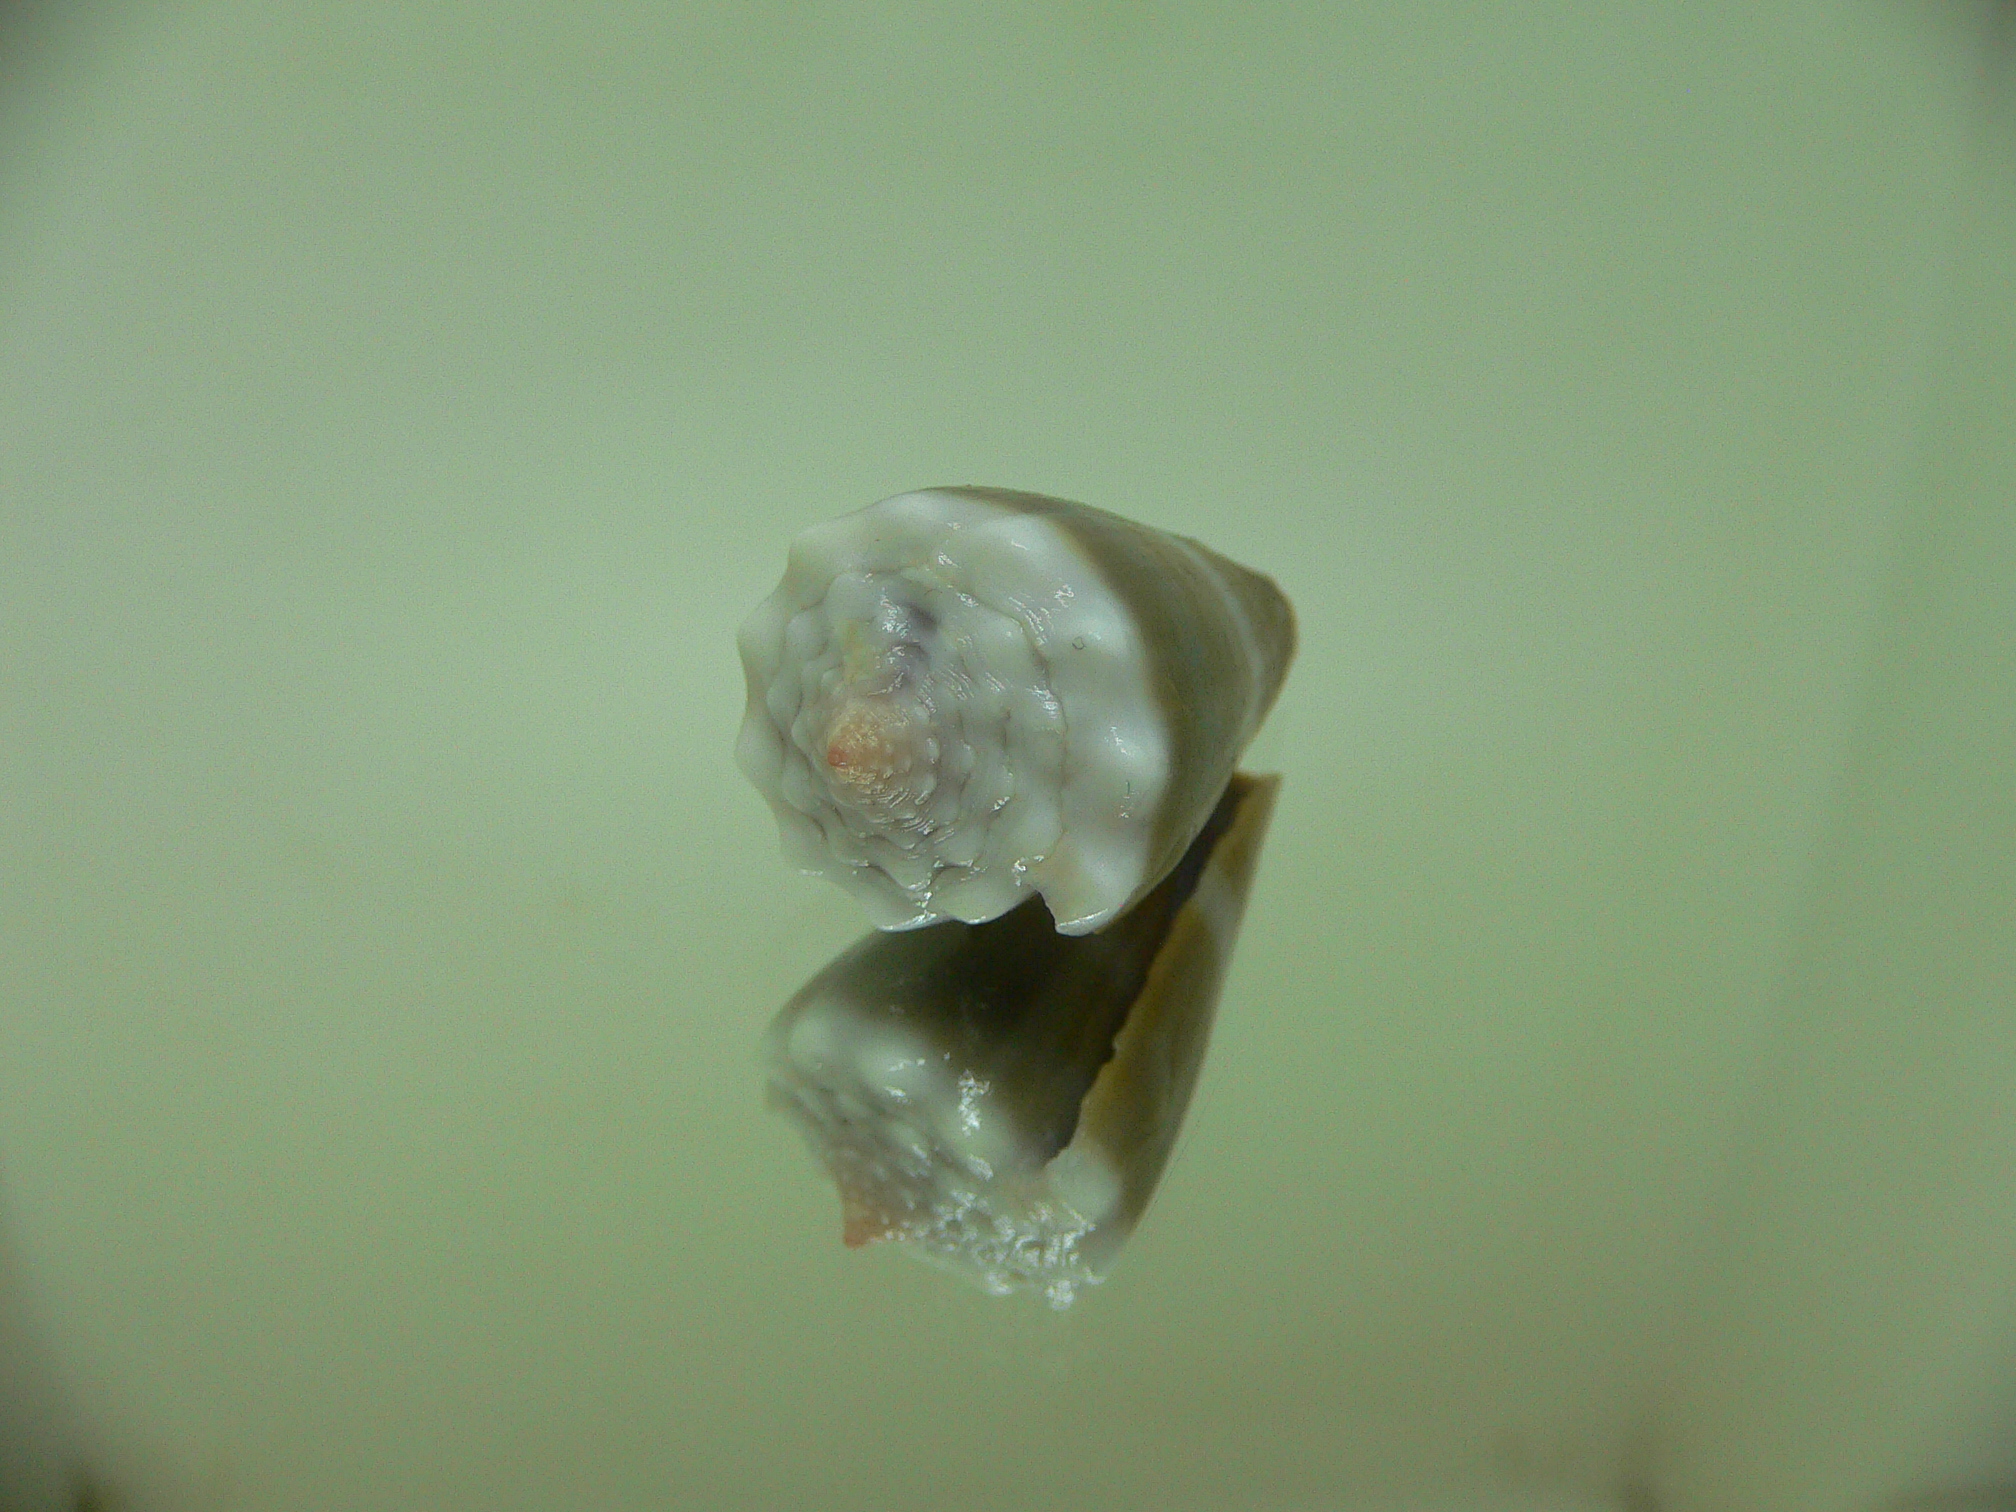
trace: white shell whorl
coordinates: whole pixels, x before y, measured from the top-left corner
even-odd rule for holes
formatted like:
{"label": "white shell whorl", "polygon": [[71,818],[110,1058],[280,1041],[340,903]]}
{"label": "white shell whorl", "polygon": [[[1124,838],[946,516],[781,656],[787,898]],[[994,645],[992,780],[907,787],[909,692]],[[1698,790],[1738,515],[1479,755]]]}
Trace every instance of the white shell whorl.
{"label": "white shell whorl", "polygon": [[1292,651],[1292,618],[1274,585],[1185,540],[1079,505],[992,490],[936,489],[902,495],[803,532],[792,544],[785,579],[742,627],[739,639],[750,691],[737,759],[776,812],[787,854],[803,871],[834,877],[862,900],[878,927],[903,929],[950,918],[981,923],[1040,891],[1063,933],[1086,933],[1107,923],[1164,876],[1202,825],[1274,695]]}

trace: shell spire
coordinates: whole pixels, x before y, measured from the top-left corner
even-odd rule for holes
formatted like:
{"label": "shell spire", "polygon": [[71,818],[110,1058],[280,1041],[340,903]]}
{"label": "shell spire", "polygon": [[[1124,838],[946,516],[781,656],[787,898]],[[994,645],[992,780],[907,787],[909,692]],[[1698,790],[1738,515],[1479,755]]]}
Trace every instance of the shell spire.
{"label": "shell spire", "polygon": [[1040,893],[1061,933],[1087,934],[1118,918],[1167,876],[1208,821],[1242,753],[1277,696],[1296,646],[1292,610],[1273,582],[1190,541],[1081,504],[999,489],[956,486],[904,494],[804,532],[793,542],[783,583],[744,623],[739,638],[749,689],[737,760],[776,812],[787,854],[803,871],[832,877],[858,896],[881,929],[991,920]]}

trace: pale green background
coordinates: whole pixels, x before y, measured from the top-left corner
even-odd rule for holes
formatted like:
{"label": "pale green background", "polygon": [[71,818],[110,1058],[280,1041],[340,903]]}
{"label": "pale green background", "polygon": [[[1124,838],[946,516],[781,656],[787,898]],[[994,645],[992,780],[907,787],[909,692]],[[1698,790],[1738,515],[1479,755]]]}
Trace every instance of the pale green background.
{"label": "pale green background", "polygon": [[[1292,1508],[1540,1505],[1662,1489],[1673,1508],[1824,1508],[2016,1470],[2016,1290],[2006,938],[2006,730],[1966,696],[1950,730],[1906,696],[1934,666],[1978,694],[2016,560],[1974,504],[2009,480],[2006,452],[1941,481],[2009,412],[2007,161],[1979,146],[1982,8],[1874,4],[396,4],[206,3],[11,17],[0,97],[0,1201],[26,1413],[50,1413],[134,1508]],[[905,488],[970,480],[1065,494],[1188,533],[1279,577],[1301,612],[1302,656],[1255,759],[1288,780],[1186,1144],[1115,1279],[1066,1315],[983,1297],[889,1253],[844,1253],[833,1196],[759,1094],[759,1026],[862,921],[839,890],[793,877],[730,752],[743,694],[731,638],[801,526]],[[1828,963],[1912,907],[1977,935],[1903,932],[1883,958],[1964,1004],[1930,1039],[1909,993],[1878,998],[1844,1039]],[[1975,876],[1878,852],[1948,824],[1981,840]],[[1966,620],[1913,629],[1952,564],[1981,573]],[[1922,864],[1909,906],[1837,900]],[[1949,757],[1980,789],[1941,797]]]}

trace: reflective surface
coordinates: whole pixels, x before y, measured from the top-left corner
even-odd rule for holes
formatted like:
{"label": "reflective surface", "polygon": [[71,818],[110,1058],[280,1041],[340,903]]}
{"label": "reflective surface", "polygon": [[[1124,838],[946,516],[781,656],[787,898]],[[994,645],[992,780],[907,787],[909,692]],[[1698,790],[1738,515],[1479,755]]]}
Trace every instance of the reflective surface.
{"label": "reflective surface", "polygon": [[[1883,813],[1918,769],[1861,765],[1899,635],[1958,635],[1892,611],[1931,583],[1919,422],[2001,379],[1992,297],[1967,308],[1984,350],[1960,379],[1944,363],[1975,124],[1979,12],[1881,5],[1319,7],[484,7],[217,4],[13,15],[0,130],[0,1180],[20,1296],[90,1452],[137,1506],[1449,1507],[1664,1484],[1672,1506],[1738,1506],[1774,1454],[1818,1499],[1849,1424],[1855,1485],[1891,1493],[2007,1472],[2008,1294],[1956,1284],[2004,1266],[2008,1151],[1985,1096],[1967,1136],[1842,1145],[1868,1097],[1943,1108],[1953,1066],[1993,1086],[2013,1053],[1989,1012],[1927,1039],[1866,1003],[1848,1072],[1794,1052],[1836,1042],[1821,951],[1827,885],[1841,797]],[[911,486],[968,478],[1086,499],[1203,540],[1279,578],[1301,615],[1301,657],[1249,765],[1289,773],[1184,1144],[1114,1278],[1066,1314],[978,1295],[832,1237],[831,1193],[757,1092],[757,1038],[773,1009],[860,928],[851,903],[778,862],[772,820],[730,760],[743,689],[731,637],[799,527]],[[1754,1310],[1728,1232],[1800,1192],[1896,1228],[1806,1219],[1787,1255],[1854,1254],[1863,1234],[1951,1233],[1952,1247],[1842,1292],[1782,1256]],[[1842,1329],[1832,1353],[1779,1327],[1807,1295]],[[1913,979],[1994,994],[1997,956],[1967,976],[1922,953]],[[2000,538],[1973,534],[1971,605],[1993,605]],[[1962,721],[1952,731],[1995,792],[1996,737]],[[1966,898],[1999,898],[2001,853],[1982,844]],[[1757,1402],[1815,1404],[1773,1440]],[[1740,1172],[1766,1139],[1807,1160]],[[1961,638],[1925,663],[1977,671]],[[1916,852],[1932,912],[1946,868]]]}
{"label": "reflective surface", "polygon": [[1058,1309],[1105,1278],[1152,1196],[1178,1138],[1198,1077],[1280,779],[1236,772],[1200,833],[1166,878],[1103,931],[1067,936],[1038,897],[976,927],[955,921],[908,931],[871,933],[823,968],[779,1013],[768,1031],[772,1103],[796,1120],[839,1191],[847,1245],[897,1241],[996,1293],[1038,1289]]}

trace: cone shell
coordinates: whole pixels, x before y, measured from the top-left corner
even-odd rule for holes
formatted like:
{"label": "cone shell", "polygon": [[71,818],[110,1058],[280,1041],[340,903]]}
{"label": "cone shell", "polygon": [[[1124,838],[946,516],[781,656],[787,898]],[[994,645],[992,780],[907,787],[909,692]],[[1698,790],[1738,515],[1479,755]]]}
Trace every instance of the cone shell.
{"label": "cone shell", "polygon": [[1059,935],[1036,900],[992,922],[869,936],[821,971],[775,1018],[769,1036],[772,1101],[795,1117],[840,1190],[846,1243],[894,1239],[998,1292],[1039,1289],[1058,1307],[1106,1274],[1161,1178],[1195,1084],[1279,780],[1239,774],[1176,869],[1110,929],[1085,938]]}
{"label": "cone shell", "polygon": [[803,871],[833,877],[862,900],[878,928],[903,930],[953,918],[973,924],[996,918],[1038,893],[1062,933],[1094,932],[1122,914],[1170,872],[1208,820],[1237,762],[1276,697],[1295,648],[1292,610],[1272,581],[1189,541],[1084,505],[1004,490],[960,486],[905,494],[804,532],[793,543],[784,580],[740,630],[749,699],[737,759],[775,811],[788,855]]}

